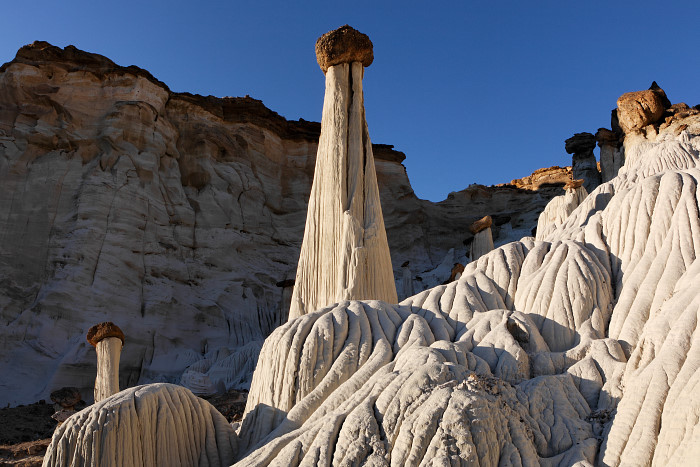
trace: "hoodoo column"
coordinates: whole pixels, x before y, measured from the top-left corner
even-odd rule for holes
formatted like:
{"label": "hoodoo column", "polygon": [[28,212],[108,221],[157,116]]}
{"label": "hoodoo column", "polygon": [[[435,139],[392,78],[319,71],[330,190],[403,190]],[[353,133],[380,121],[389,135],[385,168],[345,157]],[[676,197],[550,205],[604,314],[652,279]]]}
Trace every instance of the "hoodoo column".
{"label": "hoodoo column", "polygon": [[362,83],[364,68],[373,62],[373,45],[367,36],[346,25],[319,38],[316,44],[317,61],[326,75],[326,86],[318,151],[303,240],[289,315],[291,319],[342,300],[355,299],[377,299],[392,303],[397,303],[397,295],[380,202],[371,143],[365,118]]}

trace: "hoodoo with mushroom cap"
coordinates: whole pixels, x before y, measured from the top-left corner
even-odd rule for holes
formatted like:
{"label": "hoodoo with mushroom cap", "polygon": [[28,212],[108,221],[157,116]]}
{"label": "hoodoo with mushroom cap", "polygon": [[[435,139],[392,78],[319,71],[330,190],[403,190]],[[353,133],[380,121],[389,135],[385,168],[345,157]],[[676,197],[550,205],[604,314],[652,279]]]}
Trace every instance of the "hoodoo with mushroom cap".
{"label": "hoodoo with mushroom cap", "polygon": [[119,365],[121,350],[125,340],[123,331],[112,322],[104,322],[91,327],[88,331],[86,338],[89,343],[95,347],[97,354],[97,376],[95,381],[94,398],[95,402],[98,402],[118,392],[119,392]]}
{"label": "hoodoo with mushroom cap", "polygon": [[396,304],[397,295],[379,195],[371,143],[365,118],[362,82],[365,67],[373,62],[373,45],[367,36],[346,25],[319,38],[316,44],[316,52],[319,65],[326,75],[326,88],[319,145],[303,240],[289,315],[291,319],[339,301],[354,299],[377,299]]}

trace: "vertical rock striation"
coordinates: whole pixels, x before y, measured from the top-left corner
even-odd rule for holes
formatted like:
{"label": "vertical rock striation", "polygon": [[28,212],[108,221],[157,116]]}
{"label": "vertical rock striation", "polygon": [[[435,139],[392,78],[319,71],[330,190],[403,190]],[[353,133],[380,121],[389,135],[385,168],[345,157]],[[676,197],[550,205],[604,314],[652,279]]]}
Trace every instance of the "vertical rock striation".
{"label": "vertical rock striation", "polygon": [[372,63],[372,45],[368,37],[346,25],[319,38],[316,45],[318,63],[326,74],[326,87],[319,145],[303,240],[289,315],[290,320],[322,306],[349,299],[378,299],[393,303],[398,301],[380,201],[371,143],[365,118],[362,84],[364,67]]}
{"label": "vertical rock striation", "polygon": [[238,438],[232,427],[213,405],[199,398],[183,387],[164,383],[157,383],[127,389],[87,408],[71,417],[55,431],[43,463],[45,467],[90,466],[114,467],[121,466],[229,466],[237,453]]}
{"label": "vertical rock striation", "polygon": [[486,216],[474,222],[469,228],[469,229],[474,236],[470,250],[471,261],[475,261],[481,257],[494,249],[491,227],[493,222],[491,216]]}
{"label": "vertical rock striation", "polygon": [[87,334],[87,340],[91,345],[95,347],[97,355],[97,376],[95,381],[94,396],[94,401],[98,402],[110,396],[119,392],[119,365],[121,352],[124,342],[124,334],[120,328],[113,323],[109,322],[104,322],[90,328]]}
{"label": "vertical rock striation", "polygon": [[565,194],[554,198],[550,201],[541,214],[538,220],[536,235],[536,239],[541,240],[545,238],[567,219],[572,212],[581,204],[588,194],[583,185],[584,181],[583,179],[573,180],[564,186]]}

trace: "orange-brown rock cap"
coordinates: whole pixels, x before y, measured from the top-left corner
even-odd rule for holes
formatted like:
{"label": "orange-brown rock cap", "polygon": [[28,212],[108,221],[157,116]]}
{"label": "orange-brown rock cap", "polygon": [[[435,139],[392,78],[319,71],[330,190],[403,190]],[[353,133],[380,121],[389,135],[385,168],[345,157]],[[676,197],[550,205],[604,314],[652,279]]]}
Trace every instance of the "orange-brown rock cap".
{"label": "orange-brown rock cap", "polygon": [[89,329],[86,338],[89,343],[94,346],[103,339],[110,337],[118,337],[124,345],[125,339],[124,333],[118,326],[111,322],[104,322],[93,326]]}
{"label": "orange-brown rock cap", "polygon": [[564,187],[565,191],[566,190],[576,189],[582,186],[585,180],[583,179],[579,179],[575,180],[571,180],[566,183]]}
{"label": "orange-brown rock cap", "polygon": [[476,234],[486,229],[486,228],[490,228],[492,224],[492,217],[488,215],[472,223],[469,227],[469,229],[472,234]]}
{"label": "orange-brown rock cap", "polygon": [[323,35],[316,41],[315,49],[318,64],[324,73],[332,66],[343,63],[361,62],[364,67],[370,66],[373,61],[373,45],[368,36],[356,30],[347,24],[337,29],[329,32]]}
{"label": "orange-brown rock cap", "polygon": [[625,93],[617,99],[617,113],[619,124],[625,133],[639,132],[645,126],[658,122],[663,115],[665,108],[670,107],[670,103],[664,91],[654,82],[649,90]]}

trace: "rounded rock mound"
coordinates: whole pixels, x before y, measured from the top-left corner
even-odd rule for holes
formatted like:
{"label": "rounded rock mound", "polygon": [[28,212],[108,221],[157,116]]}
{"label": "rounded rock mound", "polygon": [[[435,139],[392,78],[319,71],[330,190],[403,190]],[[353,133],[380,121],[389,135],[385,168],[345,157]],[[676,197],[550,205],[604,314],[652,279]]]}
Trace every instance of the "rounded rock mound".
{"label": "rounded rock mound", "polygon": [[329,32],[321,36],[317,41],[315,47],[317,61],[319,65],[324,73],[332,66],[343,63],[361,62],[364,67],[370,66],[373,61],[373,45],[368,36],[356,30],[347,24],[337,29]]}
{"label": "rounded rock mound", "polygon": [[236,433],[223,416],[208,402],[199,398],[183,387],[165,383],[157,383],[127,389],[84,409],[67,419],[55,432],[42,465],[49,467],[81,465],[119,466],[128,465],[154,465],[227,466],[232,464],[237,451],[238,439]]}

